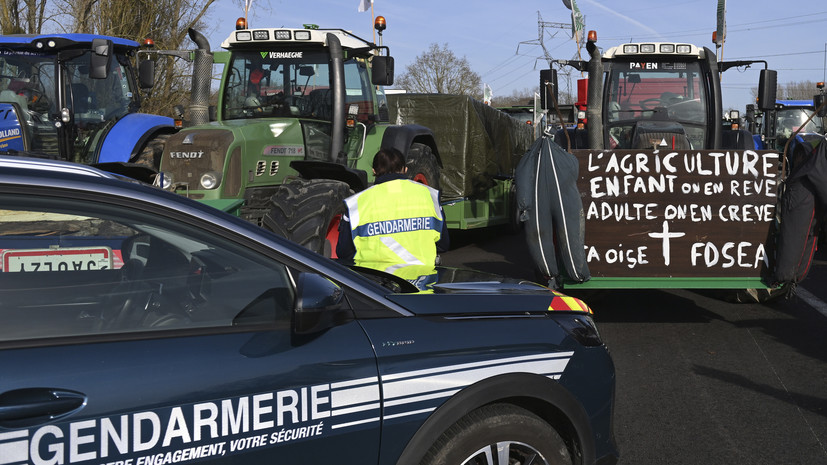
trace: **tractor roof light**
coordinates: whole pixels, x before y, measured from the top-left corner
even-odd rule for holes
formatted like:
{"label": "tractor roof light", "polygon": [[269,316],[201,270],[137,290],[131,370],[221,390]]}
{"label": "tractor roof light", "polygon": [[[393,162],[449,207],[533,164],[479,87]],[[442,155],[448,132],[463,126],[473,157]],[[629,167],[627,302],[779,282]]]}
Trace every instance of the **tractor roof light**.
{"label": "tractor roof light", "polygon": [[655,53],[655,44],[641,44],[640,47],[640,52],[643,53]]}
{"label": "tractor roof light", "polygon": [[594,30],[589,30],[587,36],[587,41],[590,42],[597,42],[597,32]]}
{"label": "tractor roof light", "polygon": [[665,44],[660,44],[659,49],[660,53],[675,53],[675,45],[673,44],[669,44],[663,43]]}
{"label": "tractor roof light", "polygon": [[634,44],[628,44],[623,46],[623,53],[625,54],[629,54],[638,53],[639,49],[638,50],[638,45]]}
{"label": "tractor roof light", "polygon": [[676,52],[679,54],[687,54],[691,53],[691,46],[686,44],[680,44],[676,46]]}
{"label": "tractor roof light", "polygon": [[374,23],[374,27],[380,34],[385,30],[387,26],[386,19],[382,16],[377,16]]}
{"label": "tractor roof light", "polygon": [[142,43],[142,46],[146,48],[153,48],[155,47],[155,43],[153,39],[149,38],[145,38]]}
{"label": "tractor roof light", "polygon": [[248,24],[247,19],[243,17],[239,17],[236,22],[236,30],[243,30],[248,28]]}

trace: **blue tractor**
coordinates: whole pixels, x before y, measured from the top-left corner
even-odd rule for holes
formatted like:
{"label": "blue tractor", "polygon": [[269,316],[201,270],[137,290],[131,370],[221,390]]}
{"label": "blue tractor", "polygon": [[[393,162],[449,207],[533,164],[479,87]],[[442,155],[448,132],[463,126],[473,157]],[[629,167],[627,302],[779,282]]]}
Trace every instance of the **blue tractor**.
{"label": "blue tractor", "polygon": [[138,42],[121,38],[87,34],[56,34],[52,35],[0,35],[0,153],[33,155],[88,164],[104,164],[141,165],[157,170],[165,139],[175,132],[174,120],[168,117],[139,113],[141,99],[137,88],[147,89],[152,86],[152,73],[137,73],[132,63],[139,48]]}
{"label": "blue tractor", "polygon": [[[821,117],[813,114],[817,111],[813,100],[776,100],[774,109],[763,113],[762,118],[756,118],[757,126],[752,130],[757,150],[774,150],[782,152],[787,142],[793,134],[799,135],[803,141],[814,137],[818,138],[825,133],[824,123]],[[747,112],[749,121],[750,108]]]}

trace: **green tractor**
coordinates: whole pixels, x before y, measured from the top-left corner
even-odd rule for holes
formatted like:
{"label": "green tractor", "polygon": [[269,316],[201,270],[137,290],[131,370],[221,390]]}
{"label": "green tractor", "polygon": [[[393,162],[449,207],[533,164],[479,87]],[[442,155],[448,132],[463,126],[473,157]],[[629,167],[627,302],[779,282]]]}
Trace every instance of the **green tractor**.
{"label": "green tractor", "polygon": [[200,48],[194,53],[193,79],[210,75],[213,63],[224,64],[215,115],[205,116],[209,100],[209,85],[193,85],[192,124],[168,139],[156,184],[243,217],[327,256],[335,256],[338,222],[344,212],[344,198],[373,184],[372,157],[380,147],[394,147],[406,154],[410,177],[439,189],[441,163],[432,130],[416,124],[390,125],[387,99],[381,86],[393,84],[393,62],[388,48],[369,42],[341,29],[319,29],[312,25],[301,29],[249,29],[240,21],[235,31],[221,44],[223,51],[209,53],[209,45],[201,34],[189,34]]}

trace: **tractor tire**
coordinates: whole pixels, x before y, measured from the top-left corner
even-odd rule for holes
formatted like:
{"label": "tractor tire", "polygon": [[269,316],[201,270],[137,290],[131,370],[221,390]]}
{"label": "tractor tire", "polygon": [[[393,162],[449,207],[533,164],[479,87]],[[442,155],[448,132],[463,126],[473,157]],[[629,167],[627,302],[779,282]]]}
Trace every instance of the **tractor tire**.
{"label": "tractor tire", "polygon": [[171,134],[158,134],[148,141],[140,153],[133,159],[133,163],[151,168],[157,171],[159,168],[162,155],[167,141]]}
{"label": "tractor tire", "polygon": [[440,169],[436,157],[429,146],[419,143],[413,143],[409,149],[406,158],[407,173],[410,179],[427,185],[437,190],[440,190]]}
{"label": "tractor tire", "polygon": [[240,210],[239,215],[241,218],[258,226],[263,227],[263,219],[272,206],[270,200],[276,188],[272,187],[262,188],[247,189],[244,194],[244,203]]}
{"label": "tractor tire", "polygon": [[270,209],[264,216],[262,221],[265,228],[313,251],[330,258],[335,258],[335,251],[338,238],[338,227],[342,216],[347,211],[343,200],[354,193],[345,182],[323,179],[315,180],[296,180],[279,186],[270,200]]}
{"label": "tractor tire", "polygon": [[790,286],[784,286],[780,288],[742,289],[738,290],[728,290],[720,292],[721,299],[727,302],[749,304],[764,303],[786,296],[790,290]]}

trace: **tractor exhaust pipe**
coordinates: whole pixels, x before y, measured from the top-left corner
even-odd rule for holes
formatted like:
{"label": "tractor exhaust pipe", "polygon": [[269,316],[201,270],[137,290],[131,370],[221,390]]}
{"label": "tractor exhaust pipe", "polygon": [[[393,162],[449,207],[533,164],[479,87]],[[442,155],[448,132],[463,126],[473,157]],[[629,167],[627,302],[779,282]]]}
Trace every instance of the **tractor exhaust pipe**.
{"label": "tractor exhaust pipe", "polygon": [[199,32],[189,27],[188,32],[190,38],[198,47],[194,52],[192,81],[191,88],[191,99],[189,107],[189,119],[190,125],[197,125],[209,123],[209,102],[213,60],[208,40]]}
{"label": "tractor exhaust pipe", "polygon": [[331,69],[331,78],[333,106],[332,109],[332,128],[330,152],[330,161],[337,162],[340,160],[340,156],[345,156],[341,153],[344,142],[345,120],[345,93],[344,70],[344,58],[341,43],[336,35],[328,33],[326,37],[327,42],[330,53]]}
{"label": "tractor exhaust pipe", "polygon": [[602,58],[598,49],[594,41],[590,37],[587,43],[587,50],[590,56],[588,64],[588,77],[587,126],[588,147],[597,150],[602,150],[604,147],[602,114],[602,101],[603,71]]}

